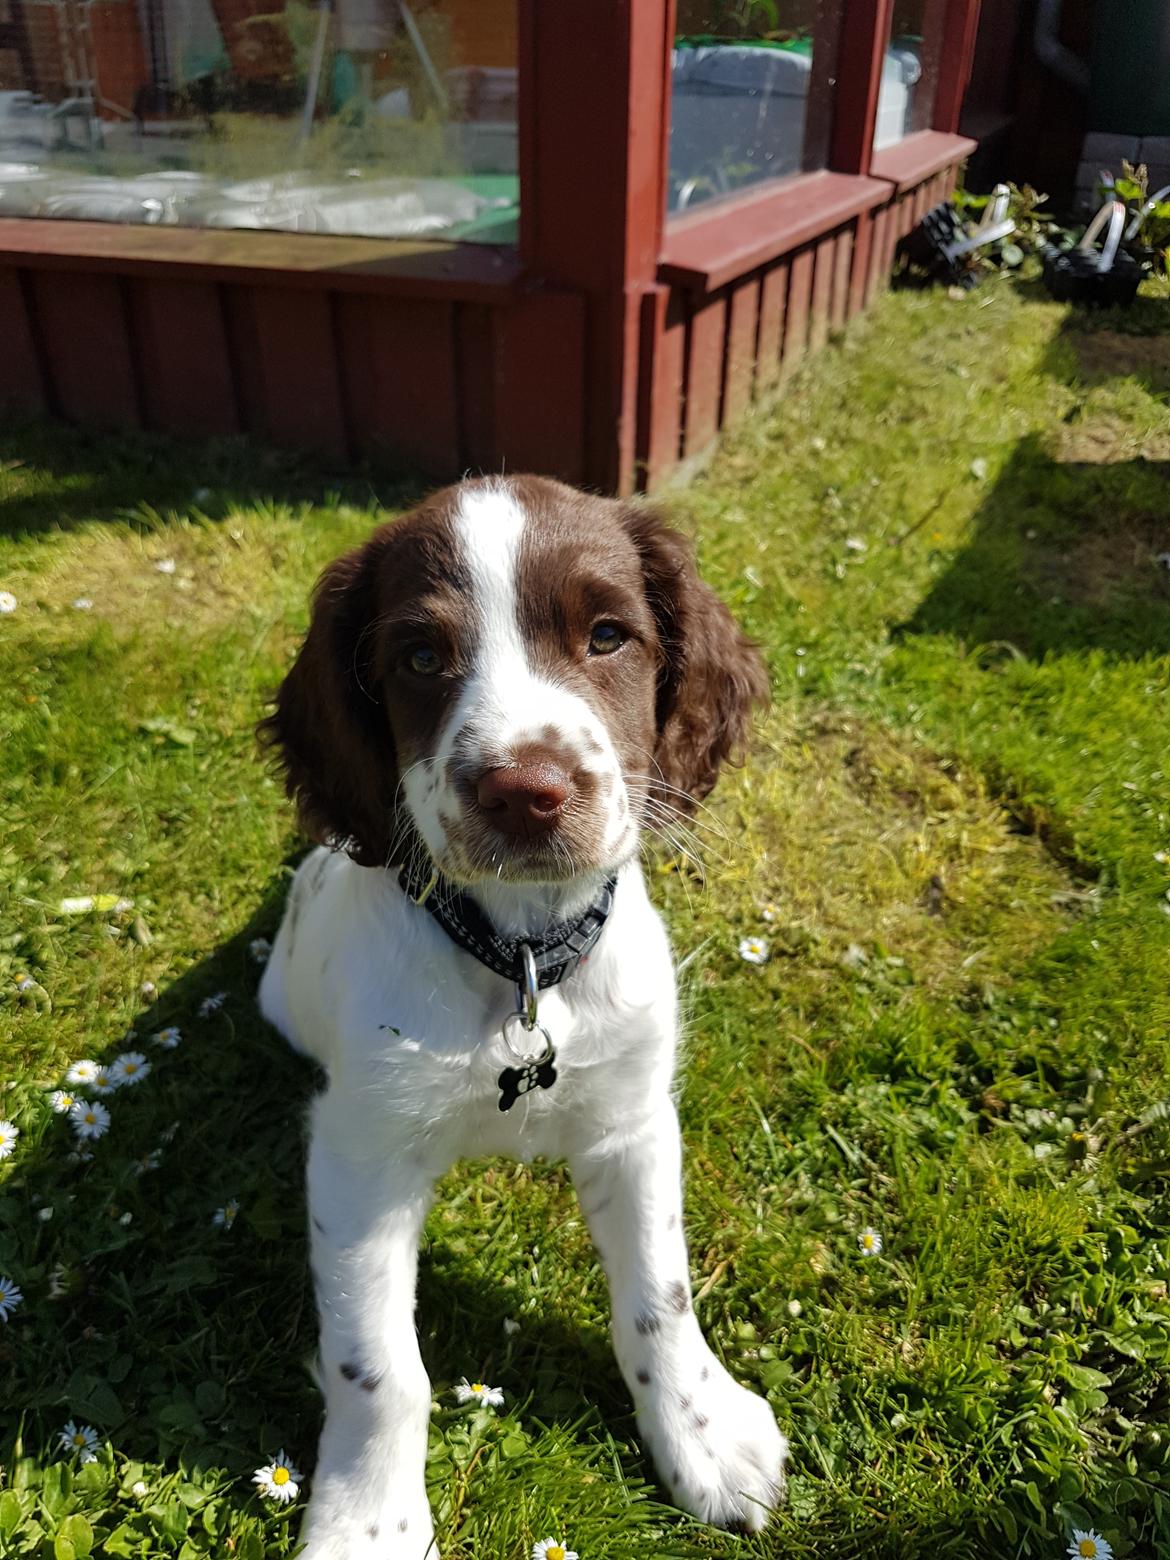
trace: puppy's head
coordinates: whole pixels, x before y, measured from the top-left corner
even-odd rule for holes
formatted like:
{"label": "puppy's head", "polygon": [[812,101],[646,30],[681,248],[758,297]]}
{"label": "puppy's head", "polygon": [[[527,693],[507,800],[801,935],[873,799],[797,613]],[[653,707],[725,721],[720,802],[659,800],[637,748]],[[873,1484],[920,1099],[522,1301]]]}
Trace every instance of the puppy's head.
{"label": "puppy's head", "polygon": [[655,798],[682,812],[712,789],[720,766],[743,743],[753,705],[766,696],[761,660],[713,593],[698,579],[688,545],[652,511],[584,495],[552,481],[530,478],[468,481],[443,491],[327,568],[315,591],[309,632],[261,731],[279,755],[305,830],[317,841],[343,846],[361,865],[390,866],[420,841],[441,871],[455,882],[551,883],[614,870],[632,854]]}

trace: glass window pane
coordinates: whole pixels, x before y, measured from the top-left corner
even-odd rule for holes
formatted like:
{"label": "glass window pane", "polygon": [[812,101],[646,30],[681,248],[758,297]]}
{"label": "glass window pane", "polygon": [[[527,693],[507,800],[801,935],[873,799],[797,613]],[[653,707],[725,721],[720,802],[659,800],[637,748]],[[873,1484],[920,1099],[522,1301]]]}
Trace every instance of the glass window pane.
{"label": "glass window pane", "polygon": [[825,166],[831,120],[840,6],[831,0],[678,0],[678,30],[673,54],[668,212],[676,214],[765,180],[782,178]]}
{"label": "glass window pane", "polygon": [[214,227],[515,242],[517,217],[517,0],[131,0],[0,0],[0,214]]}
{"label": "glass window pane", "polygon": [[945,0],[895,0],[892,14],[890,40],[884,62],[873,144],[875,151],[894,144],[913,132],[931,128],[934,102],[939,72],[940,46],[945,13]]}

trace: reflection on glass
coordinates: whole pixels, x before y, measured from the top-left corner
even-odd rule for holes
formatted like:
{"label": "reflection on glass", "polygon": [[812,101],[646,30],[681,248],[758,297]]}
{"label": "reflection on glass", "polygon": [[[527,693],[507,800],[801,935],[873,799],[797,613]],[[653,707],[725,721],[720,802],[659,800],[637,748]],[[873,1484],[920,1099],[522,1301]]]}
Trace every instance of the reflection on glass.
{"label": "reflection on glass", "polygon": [[824,166],[827,151],[840,5],[827,0],[678,0],[678,29],[673,56],[668,211],[677,213],[766,179],[778,178]]}
{"label": "reflection on glass", "polygon": [[0,0],[0,214],[214,227],[514,242],[518,212],[516,0],[224,0]]}
{"label": "reflection on glass", "polygon": [[944,7],[940,0],[895,0],[892,16],[890,42],[885,59],[873,144],[875,150],[894,144],[910,133],[930,127],[938,71],[940,38]]}

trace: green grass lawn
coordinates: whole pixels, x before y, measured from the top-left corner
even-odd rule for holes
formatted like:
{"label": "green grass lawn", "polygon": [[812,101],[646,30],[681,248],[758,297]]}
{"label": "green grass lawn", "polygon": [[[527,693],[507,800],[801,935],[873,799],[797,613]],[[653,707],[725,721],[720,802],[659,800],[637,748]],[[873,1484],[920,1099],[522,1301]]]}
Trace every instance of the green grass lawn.
{"label": "green grass lawn", "polygon": [[[683,965],[688,1059],[680,1093],[697,1313],[734,1374],[768,1394],[794,1447],[789,1501],[766,1536],[739,1540],[681,1518],[656,1486],[606,1341],[607,1298],[567,1176],[557,1166],[476,1165],[452,1174],[428,1226],[417,1315],[435,1398],[428,1474],[445,1560],[524,1560],[534,1540],[556,1533],[586,1560],[1064,1556],[1073,1527],[1095,1529],[1124,1557],[1170,1554],[1170,576],[1170,382],[1166,297],[1143,299],[1128,316],[1075,319],[1024,283],[991,281],[966,297],[897,293],[804,371],[782,404],[756,415],[701,479],[666,502],[697,539],[706,572],[768,652],[775,698],[747,766],[727,776],[690,837],[652,854],[647,867]],[[292,1553],[300,1508],[265,1505],[250,1478],[280,1447],[310,1476],[321,1405],[310,1373],[316,1333],[303,1238],[303,1112],[316,1078],[257,1018],[252,939],[272,935],[300,840],[251,732],[306,623],[307,593],[320,566],[412,496],[236,446],[202,449],[30,429],[0,434],[0,583],[19,603],[0,623],[4,727],[0,782],[0,1111],[21,1133],[0,1171],[0,1272],[24,1292],[0,1333],[0,1554],[259,1557]],[[152,1074],[107,1099],[113,1123],[87,1157],[46,1099],[74,1060],[145,1051]],[[457,1408],[451,1386],[464,1375],[503,1387],[504,1412]],[[57,1443],[67,1420],[97,1430],[97,1460],[83,1466]],[[767,936],[772,957],[758,968],[736,956],[745,935]],[[69,913],[62,900],[108,894],[131,906]],[[170,1024],[183,1035],[175,1050],[148,1043]],[[858,1250],[864,1228],[882,1235],[879,1256]],[[240,1212],[228,1230],[213,1218],[233,1198]]]}

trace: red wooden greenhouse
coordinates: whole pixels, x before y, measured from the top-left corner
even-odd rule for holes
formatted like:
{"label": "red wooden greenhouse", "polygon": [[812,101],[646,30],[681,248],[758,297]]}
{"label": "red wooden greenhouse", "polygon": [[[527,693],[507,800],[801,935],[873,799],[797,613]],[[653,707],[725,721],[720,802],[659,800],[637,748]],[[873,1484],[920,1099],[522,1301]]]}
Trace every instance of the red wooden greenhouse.
{"label": "red wooden greenhouse", "polygon": [[0,0],[0,407],[105,427],[143,427],[193,435],[247,433],[345,458],[374,454],[444,479],[468,470],[532,469],[618,493],[656,486],[868,302],[889,274],[896,242],[949,189],[974,142],[957,134],[980,0],[409,0],[177,0]]}

